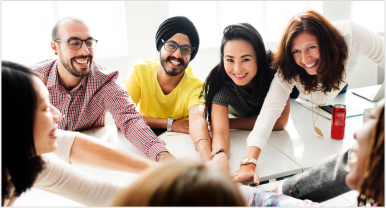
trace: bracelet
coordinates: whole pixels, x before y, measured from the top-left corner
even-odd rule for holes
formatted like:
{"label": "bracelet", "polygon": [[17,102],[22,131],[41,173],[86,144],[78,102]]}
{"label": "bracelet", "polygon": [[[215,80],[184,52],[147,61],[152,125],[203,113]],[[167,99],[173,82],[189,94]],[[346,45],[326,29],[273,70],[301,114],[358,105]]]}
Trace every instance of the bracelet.
{"label": "bracelet", "polygon": [[211,152],[210,156],[211,160],[213,156],[221,152],[224,152],[227,156],[229,160],[229,155],[225,149],[221,148],[217,148],[215,149]]}
{"label": "bracelet", "polygon": [[197,147],[196,145],[199,140],[209,140],[207,141],[211,142],[211,140],[206,138],[201,138],[197,139],[194,143],[194,146],[196,150],[196,152],[197,150],[198,152]]}

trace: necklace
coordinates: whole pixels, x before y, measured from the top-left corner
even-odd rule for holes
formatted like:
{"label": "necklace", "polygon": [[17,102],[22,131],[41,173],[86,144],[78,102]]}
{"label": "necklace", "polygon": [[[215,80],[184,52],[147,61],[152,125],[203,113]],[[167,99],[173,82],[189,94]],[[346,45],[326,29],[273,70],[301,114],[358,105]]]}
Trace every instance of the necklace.
{"label": "necklace", "polygon": [[[315,132],[319,135],[323,137],[323,135],[321,131],[318,127],[315,126],[316,121],[320,111],[320,106],[317,114],[315,121],[313,115],[314,110],[313,112],[313,107],[312,92],[311,94],[312,110],[312,117],[313,125]],[[323,94],[321,104],[322,104],[324,96],[324,92]]]}

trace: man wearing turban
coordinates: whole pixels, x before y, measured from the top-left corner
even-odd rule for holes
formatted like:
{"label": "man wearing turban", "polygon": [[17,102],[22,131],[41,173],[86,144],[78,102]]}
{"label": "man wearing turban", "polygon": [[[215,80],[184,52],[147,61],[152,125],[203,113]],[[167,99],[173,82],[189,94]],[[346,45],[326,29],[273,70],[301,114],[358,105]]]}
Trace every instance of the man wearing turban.
{"label": "man wearing turban", "polygon": [[[196,148],[204,161],[210,161],[211,145],[211,141],[205,116],[205,108],[203,99],[199,97],[203,83],[193,73],[192,68],[188,67],[189,62],[195,58],[199,48],[199,35],[193,23],[187,18],[183,16],[176,16],[165,20],[159,27],[155,37],[156,47],[160,55],[160,59],[148,60],[141,60],[135,63],[126,79],[126,88],[137,108],[152,129],[166,129],[170,132],[190,133]],[[167,152],[159,154],[160,157],[167,157],[172,156]]]}

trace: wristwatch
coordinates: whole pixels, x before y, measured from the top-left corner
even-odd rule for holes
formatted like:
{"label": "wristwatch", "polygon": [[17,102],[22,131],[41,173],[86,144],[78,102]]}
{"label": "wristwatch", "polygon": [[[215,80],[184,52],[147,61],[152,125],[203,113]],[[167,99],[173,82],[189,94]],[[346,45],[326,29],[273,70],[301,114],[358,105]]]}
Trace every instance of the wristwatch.
{"label": "wristwatch", "polygon": [[245,157],[241,160],[240,165],[245,165],[251,163],[255,164],[256,165],[257,164],[257,160],[253,158],[247,157]]}
{"label": "wristwatch", "polygon": [[229,160],[229,155],[225,149],[221,148],[216,148],[211,152],[210,156],[211,160],[213,156],[221,152],[224,152],[227,156]]}
{"label": "wristwatch", "polygon": [[167,118],[167,132],[172,132],[172,125],[174,120],[177,120],[173,118]]}

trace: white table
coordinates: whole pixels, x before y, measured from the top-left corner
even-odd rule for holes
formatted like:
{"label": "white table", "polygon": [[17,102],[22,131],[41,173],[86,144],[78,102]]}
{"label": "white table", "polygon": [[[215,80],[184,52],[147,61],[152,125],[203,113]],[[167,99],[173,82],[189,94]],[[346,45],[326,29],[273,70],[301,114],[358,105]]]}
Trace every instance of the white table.
{"label": "white table", "polygon": [[[297,164],[281,152],[268,143],[261,153],[260,157],[257,164],[256,170],[260,177],[260,180],[263,181],[285,176],[291,175],[302,172],[302,167]],[[168,136],[164,133],[159,136],[159,138],[165,141],[167,149],[178,159],[182,158],[198,160],[200,160],[200,155],[194,148],[193,142],[189,134],[181,134],[172,136]],[[238,130],[231,130],[230,133],[231,140],[230,159],[230,170],[232,173],[238,170],[240,162],[244,155],[246,146],[246,139],[250,131]],[[145,154],[136,149],[125,137],[123,131],[111,129],[107,141],[146,158]]]}
{"label": "white table", "polygon": [[[319,117],[316,125],[322,130],[324,137],[320,137],[313,131],[311,111],[291,100],[291,109],[289,121],[285,130],[272,132],[268,141],[259,158],[256,169],[261,181],[292,175],[300,172],[314,165],[330,155],[343,151],[351,147],[354,141],[352,137],[354,131],[362,126],[362,116],[355,117],[346,119],[345,139],[341,140],[335,140],[330,138],[330,129],[331,122],[323,117]],[[33,188],[25,193],[15,202],[14,206],[84,206],[76,202],[42,190]],[[163,134],[159,137],[164,140],[169,151],[178,158],[185,158],[200,159],[199,154],[195,151],[192,140],[189,135],[185,134],[176,136],[167,136]],[[123,132],[116,129],[115,125],[110,125],[105,127],[87,130],[84,133],[91,135],[102,140],[110,142],[127,150],[142,156],[147,157],[143,153],[136,149],[124,136]],[[246,145],[246,139],[250,131],[236,130],[231,130],[230,170],[233,172],[237,170],[241,159],[243,157]],[[92,175],[116,182],[120,182],[128,185],[140,176],[123,172],[102,170],[78,165],[74,166]],[[377,104],[371,102],[347,92],[348,93],[340,95],[329,104],[340,103],[346,103],[354,107],[362,109],[373,107]],[[356,205],[357,191],[352,191],[325,202],[322,204],[329,205]],[[258,186],[260,188],[269,190],[283,181]]]}
{"label": "white table", "polygon": [[[300,105],[293,99],[291,99],[291,104],[290,115],[287,127],[282,131],[273,131],[267,143],[272,145],[302,167],[303,171],[311,167],[330,155],[345,151],[351,147],[355,140],[353,137],[354,132],[363,126],[363,116],[359,116],[347,118],[346,119],[345,135],[343,140],[335,140],[330,137],[331,129],[331,121],[321,116],[319,116],[315,124],[322,132],[324,136],[322,137],[316,134],[313,128],[312,121],[312,111]],[[366,108],[371,108],[375,106],[377,102],[371,102],[364,99],[349,92],[341,94],[327,104],[346,104],[363,111]],[[316,115],[314,112],[314,119]]]}

